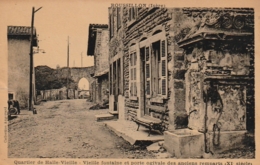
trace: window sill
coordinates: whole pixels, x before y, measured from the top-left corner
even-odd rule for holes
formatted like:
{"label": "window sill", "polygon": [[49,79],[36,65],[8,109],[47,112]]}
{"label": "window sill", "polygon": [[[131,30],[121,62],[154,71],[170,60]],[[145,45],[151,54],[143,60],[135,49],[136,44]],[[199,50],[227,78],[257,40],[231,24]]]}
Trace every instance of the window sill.
{"label": "window sill", "polygon": [[138,100],[138,97],[136,96],[130,96],[129,99],[132,100]]}
{"label": "window sill", "polygon": [[133,20],[127,22],[127,25],[128,27],[132,25],[136,20],[137,19],[133,19]]}
{"label": "window sill", "polygon": [[165,98],[161,96],[158,96],[150,98],[150,102],[160,103],[164,103],[163,100],[164,98],[165,100]]}

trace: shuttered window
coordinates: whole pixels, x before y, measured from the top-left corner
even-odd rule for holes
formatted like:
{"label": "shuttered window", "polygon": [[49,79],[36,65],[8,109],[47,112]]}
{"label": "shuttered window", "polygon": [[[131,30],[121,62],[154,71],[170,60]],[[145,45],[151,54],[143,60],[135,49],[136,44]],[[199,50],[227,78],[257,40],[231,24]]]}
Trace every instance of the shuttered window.
{"label": "shuttered window", "polygon": [[[157,35],[153,39],[147,42],[143,41],[139,44],[139,47],[135,45],[129,46],[129,81],[130,99],[136,99],[138,95],[137,86],[137,75],[141,76],[141,88],[143,87],[144,89],[140,89],[141,92],[140,97],[144,93],[146,98],[150,98],[150,100],[157,101],[161,98],[162,99],[167,99],[168,91],[168,72],[167,63],[168,65],[167,56],[167,44],[165,38],[159,36],[161,35]],[[138,49],[140,49],[140,60],[142,68],[140,69],[145,72],[140,75],[136,73],[140,70],[137,70],[139,64],[137,64],[137,55]]]}
{"label": "shuttered window", "polygon": [[147,90],[149,87],[150,91],[146,92],[148,96],[152,98],[155,97],[160,96],[163,98],[167,98],[168,89],[167,74],[168,76],[167,65],[167,58],[166,41],[164,40],[160,40],[151,44],[150,49],[152,49],[149,56],[148,57],[146,53],[146,71],[150,69],[150,72],[146,72],[146,86]]}
{"label": "shuttered window", "polygon": [[121,26],[121,9],[119,6],[117,9],[117,28],[118,30]]}
{"label": "shuttered window", "polygon": [[131,22],[135,21],[138,15],[138,11],[137,8],[133,7],[130,7],[128,10],[128,21]]}
{"label": "shuttered window", "polygon": [[145,69],[146,81],[145,85],[146,89],[145,88],[146,92],[146,96],[149,98],[151,94],[151,78],[150,74],[151,76],[151,72],[150,57],[150,49],[151,48],[147,47],[145,49],[145,61],[146,59],[145,65],[146,65]]}
{"label": "shuttered window", "polygon": [[111,39],[114,35],[114,19],[113,10],[112,8],[112,12],[109,18],[110,29],[109,27],[110,31],[110,37]]}
{"label": "shuttered window", "polygon": [[131,54],[130,52],[130,63],[129,67],[130,71],[130,96],[137,96],[137,81],[136,83],[137,79],[137,62],[136,64],[137,60],[137,56],[136,52],[132,52]]}
{"label": "shuttered window", "polygon": [[167,77],[168,73],[167,64],[167,57],[166,44],[165,40],[162,40],[161,43],[161,78],[160,76],[161,84],[160,82],[161,86],[161,92],[162,96],[167,97],[168,89],[167,82],[168,78]]}

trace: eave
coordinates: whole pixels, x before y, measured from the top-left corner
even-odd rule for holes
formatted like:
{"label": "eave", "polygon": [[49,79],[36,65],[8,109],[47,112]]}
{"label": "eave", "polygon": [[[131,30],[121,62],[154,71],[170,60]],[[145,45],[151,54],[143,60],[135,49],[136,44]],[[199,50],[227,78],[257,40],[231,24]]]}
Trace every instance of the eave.
{"label": "eave", "polygon": [[234,40],[234,38],[241,38],[254,35],[253,34],[253,32],[242,31],[236,30],[229,30],[215,29],[211,28],[203,27],[196,32],[178,42],[179,47],[182,48],[183,48],[192,44],[205,40],[214,40],[223,41]]}

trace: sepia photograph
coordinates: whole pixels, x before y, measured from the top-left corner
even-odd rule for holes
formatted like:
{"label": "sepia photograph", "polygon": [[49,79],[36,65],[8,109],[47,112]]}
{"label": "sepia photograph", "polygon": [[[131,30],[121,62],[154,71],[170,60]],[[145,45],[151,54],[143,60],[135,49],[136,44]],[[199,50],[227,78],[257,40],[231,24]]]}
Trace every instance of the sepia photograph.
{"label": "sepia photograph", "polygon": [[[72,165],[76,164],[95,165],[251,165],[256,158],[256,105],[255,101],[256,75],[256,39],[255,20],[260,18],[255,15],[257,9],[250,2],[248,6],[225,6],[185,5],[178,6],[170,2],[129,1],[115,2],[81,0],[71,1],[14,1],[1,1],[1,34],[2,50],[6,53],[1,55],[3,66],[1,70],[5,79],[1,80],[1,106],[2,110],[1,123],[1,136],[4,152],[0,152],[0,163],[17,165],[40,164],[59,164]],[[127,160],[139,160],[140,162],[124,162]]]}

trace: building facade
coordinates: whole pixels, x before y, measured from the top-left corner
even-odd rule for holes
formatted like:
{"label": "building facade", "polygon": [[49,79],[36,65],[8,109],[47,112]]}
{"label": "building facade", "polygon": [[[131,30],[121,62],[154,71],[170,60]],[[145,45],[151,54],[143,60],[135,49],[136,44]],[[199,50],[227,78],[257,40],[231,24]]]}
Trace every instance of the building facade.
{"label": "building facade", "polygon": [[[109,49],[110,79],[110,105],[115,106],[111,109],[118,111],[119,118],[130,120],[147,116],[154,118],[161,118],[165,108],[168,112],[164,120],[168,126],[168,130],[164,134],[169,143],[173,138],[172,132],[187,128],[198,132],[199,139],[204,139],[198,150],[194,150],[194,154],[202,152],[217,152],[228,147],[233,148],[237,140],[230,140],[231,136],[236,136],[239,142],[243,136],[254,124],[254,88],[254,11],[250,9],[219,9],[209,8],[205,9],[189,8],[150,8],[118,7],[109,9],[110,45]],[[168,145],[167,149],[171,151],[174,146]],[[228,130],[229,134],[225,134]]]}
{"label": "building facade", "polygon": [[91,85],[91,98],[93,102],[100,103],[108,102],[108,91],[109,87],[108,80],[108,73],[109,69],[108,58],[108,48],[109,50],[108,44],[109,34],[108,29],[108,25],[102,24],[90,24],[89,27],[88,49],[87,54],[90,56],[94,56],[94,74],[92,75],[95,79]]}
{"label": "building facade", "polygon": [[[24,108],[28,107],[29,96],[29,92],[30,62],[30,39],[31,29],[30,27],[18,26],[8,26],[7,30],[8,44],[8,99],[15,99],[19,101],[21,106],[19,107]],[[33,39],[34,37],[33,46],[36,47],[38,46],[36,31],[34,28]],[[35,91],[35,78],[33,75],[33,86],[34,90],[32,91]]]}

